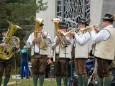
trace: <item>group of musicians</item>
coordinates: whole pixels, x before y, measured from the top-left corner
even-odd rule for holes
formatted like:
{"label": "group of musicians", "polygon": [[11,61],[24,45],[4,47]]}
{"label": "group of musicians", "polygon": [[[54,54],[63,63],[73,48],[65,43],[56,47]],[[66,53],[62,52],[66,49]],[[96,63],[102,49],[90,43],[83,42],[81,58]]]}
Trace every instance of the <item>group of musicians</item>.
{"label": "group of musicians", "polygon": [[[111,65],[114,60],[115,54],[115,28],[113,27],[113,23],[114,19],[113,15],[109,14],[105,14],[105,15],[102,19],[102,23],[103,29],[99,30],[100,29],[94,26],[87,27],[89,23],[88,21],[84,19],[80,19],[77,23],[79,24],[76,27],[80,30],[78,31],[72,30],[68,32],[67,31],[67,26],[66,24],[62,22],[58,22],[58,26],[55,28],[59,27],[58,30],[56,28],[56,36],[54,40],[54,42],[51,38],[50,34],[42,30],[44,25],[43,22],[37,21],[39,24],[37,28],[39,28],[38,29],[31,33],[28,38],[26,46],[30,47],[31,49],[31,62],[32,66],[33,82],[34,86],[37,86],[38,79],[39,77],[39,86],[43,86],[43,84],[45,76],[45,69],[47,64],[52,64],[51,58],[55,59],[55,63],[54,61],[55,67],[55,75],[57,86],[61,86],[61,81],[63,78],[64,86],[68,86],[68,68],[69,60],[73,58],[74,58],[74,61],[76,72],[78,76],[78,86],[88,86],[88,79],[86,69],[86,60],[88,59],[89,55],[89,53],[92,49],[92,44],[95,44],[95,47],[93,47],[93,52],[94,56],[97,61],[97,73],[99,78],[98,81],[98,86],[110,86],[111,79],[110,76],[110,63]],[[8,60],[4,60],[0,59],[0,86],[1,86],[2,80],[3,71],[5,70],[5,75],[4,86],[7,86],[10,76],[11,66],[12,58]],[[1,48],[2,47],[4,47],[8,44],[2,43],[0,43]],[[17,43],[16,48],[17,49],[20,47]],[[2,31],[2,34],[6,32],[7,31]],[[37,32],[37,36],[36,34]]]}

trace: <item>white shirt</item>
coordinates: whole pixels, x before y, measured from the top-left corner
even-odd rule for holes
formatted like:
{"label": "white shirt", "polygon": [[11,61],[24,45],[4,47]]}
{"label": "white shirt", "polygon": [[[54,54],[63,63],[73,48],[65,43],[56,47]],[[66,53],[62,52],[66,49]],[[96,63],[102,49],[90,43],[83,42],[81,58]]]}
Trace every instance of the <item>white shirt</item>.
{"label": "white shirt", "polygon": [[[75,34],[75,40],[81,45],[82,45],[89,41],[90,37],[90,33],[88,32],[87,32],[83,34],[82,32],[78,32],[80,33]],[[82,35],[82,36],[81,37],[81,35]]]}
{"label": "white shirt", "polygon": [[33,46],[33,49],[34,48],[34,52],[37,53],[39,53],[39,49],[37,45],[35,44],[34,46],[33,45],[32,42],[34,38],[34,32],[30,34],[28,39],[27,42],[27,44],[28,42],[30,46]]}
{"label": "white shirt", "polygon": [[[31,50],[31,54],[33,55],[35,53],[40,53],[44,55],[43,52],[47,50],[46,49],[42,49],[40,50],[38,46],[36,44],[34,45],[33,46],[32,42],[34,38],[34,33],[35,32],[31,33],[27,41],[27,44],[28,42],[31,47],[32,45]],[[46,44],[48,49],[48,54],[47,54],[50,58],[50,54],[49,51],[50,53],[50,48],[52,44],[51,38],[49,33],[48,35],[48,33],[43,31],[44,35],[45,33],[46,38],[45,42],[46,40]],[[42,51],[42,52],[41,53],[41,51]],[[34,52],[34,53],[33,54],[33,52]]]}
{"label": "white shirt", "polygon": [[97,42],[103,41],[108,39],[110,36],[110,32],[106,30],[103,29],[110,28],[112,27],[113,29],[113,25],[110,25],[104,28],[100,31],[97,33],[95,33],[97,32],[93,30],[92,32],[91,30],[91,35],[92,41]]}

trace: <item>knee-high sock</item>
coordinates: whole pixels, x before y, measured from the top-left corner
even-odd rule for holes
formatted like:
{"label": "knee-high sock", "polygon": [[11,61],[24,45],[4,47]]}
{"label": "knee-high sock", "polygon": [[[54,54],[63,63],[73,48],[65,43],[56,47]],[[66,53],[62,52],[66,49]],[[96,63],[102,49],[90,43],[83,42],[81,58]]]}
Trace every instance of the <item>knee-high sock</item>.
{"label": "knee-high sock", "polygon": [[64,85],[65,86],[67,86],[68,78],[67,77],[63,77]]}
{"label": "knee-high sock", "polygon": [[98,81],[98,86],[103,86],[103,78],[99,78]]}
{"label": "knee-high sock", "polygon": [[56,80],[57,86],[61,86],[61,77],[56,77]]}
{"label": "knee-high sock", "polygon": [[45,75],[39,75],[39,86],[43,86],[43,82],[44,82]]}
{"label": "knee-high sock", "polygon": [[2,77],[0,77],[0,86],[1,86],[2,82]]}
{"label": "knee-high sock", "polygon": [[86,75],[82,75],[83,86],[87,86],[88,82],[88,79]]}
{"label": "knee-high sock", "polygon": [[105,76],[104,85],[105,86],[111,86],[111,80],[110,76],[106,77]]}
{"label": "knee-high sock", "polygon": [[9,81],[10,77],[5,77],[4,80],[4,86],[8,86],[7,85]]}
{"label": "knee-high sock", "polygon": [[78,86],[83,86],[82,76],[80,75],[78,75]]}
{"label": "knee-high sock", "polygon": [[39,75],[33,75],[33,82],[34,86],[37,86],[37,82],[39,77],[37,76]]}

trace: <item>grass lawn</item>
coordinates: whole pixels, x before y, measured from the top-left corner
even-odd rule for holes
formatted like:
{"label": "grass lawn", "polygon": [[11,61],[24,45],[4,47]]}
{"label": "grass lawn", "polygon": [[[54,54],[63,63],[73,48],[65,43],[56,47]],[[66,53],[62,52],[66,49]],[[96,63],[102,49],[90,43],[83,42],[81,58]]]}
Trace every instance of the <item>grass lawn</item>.
{"label": "grass lawn", "polygon": [[[8,86],[33,86],[33,82],[32,78],[28,79],[10,79],[9,84],[8,82]],[[43,86],[56,86],[56,82],[54,78],[53,79],[49,78],[50,79],[45,79],[44,84]],[[38,82],[38,86],[39,86],[39,80]],[[17,83],[16,84],[16,82],[17,82]],[[63,83],[62,82],[62,84],[63,84]]]}

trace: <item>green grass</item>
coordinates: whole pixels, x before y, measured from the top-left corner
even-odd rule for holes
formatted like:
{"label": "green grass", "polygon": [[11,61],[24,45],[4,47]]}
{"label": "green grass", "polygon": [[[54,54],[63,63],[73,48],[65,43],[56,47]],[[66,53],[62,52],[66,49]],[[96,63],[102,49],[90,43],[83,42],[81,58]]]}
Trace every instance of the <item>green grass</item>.
{"label": "green grass", "polygon": [[[33,82],[32,78],[28,79],[10,79],[9,84],[8,86],[33,86]],[[52,79],[48,78],[50,79],[45,79],[43,86],[57,86],[56,83],[55,79],[54,78]],[[38,82],[38,86],[39,86],[39,80]],[[17,85],[16,83],[17,81]],[[12,83],[14,84],[11,84]]]}

